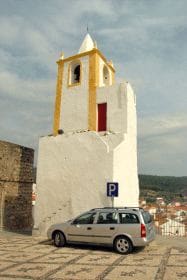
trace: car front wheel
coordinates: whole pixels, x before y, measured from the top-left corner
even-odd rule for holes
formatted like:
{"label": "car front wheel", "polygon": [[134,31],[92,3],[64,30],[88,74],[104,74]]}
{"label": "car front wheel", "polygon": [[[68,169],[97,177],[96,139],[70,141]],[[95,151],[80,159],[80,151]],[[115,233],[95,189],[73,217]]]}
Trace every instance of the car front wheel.
{"label": "car front wheel", "polygon": [[127,254],[131,252],[132,252],[133,247],[132,243],[128,238],[123,236],[118,236],[120,237],[117,237],[114,243],[114,248],[118,253],[123,254]]}
{"label": "car front wheel", "polygon": [[58,231],[56,231],[53,236],[54,241],[54,245],[57,247],[61,247],[65,246],[66,241],[64,236],[62,232]]}

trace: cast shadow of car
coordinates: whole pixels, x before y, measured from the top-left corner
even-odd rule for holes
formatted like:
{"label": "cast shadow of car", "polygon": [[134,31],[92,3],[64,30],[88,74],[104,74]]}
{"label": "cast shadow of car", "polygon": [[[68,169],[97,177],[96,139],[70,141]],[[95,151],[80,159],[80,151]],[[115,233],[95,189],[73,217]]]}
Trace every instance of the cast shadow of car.
{"label": "cast shadow of car", "polygon": [[[66,243],[65,248],[72,248],[72,250],[83,250],[87,251],[88,250],[101,252],[116,253],[112,247],[110,246],[104,246],[97,244],[91,245],[93,244],[67,244]],[[54,244],[53,240],[46,240],[39,242],[39,244],[44,245],[49,245],[54,246]],[[134,247],[132,253],[135,254],[139,253],[143,251],[145,247]],[[63,250],[64,247],[61,247],[57,248],[56,246],[56,249],[61,250]]]}

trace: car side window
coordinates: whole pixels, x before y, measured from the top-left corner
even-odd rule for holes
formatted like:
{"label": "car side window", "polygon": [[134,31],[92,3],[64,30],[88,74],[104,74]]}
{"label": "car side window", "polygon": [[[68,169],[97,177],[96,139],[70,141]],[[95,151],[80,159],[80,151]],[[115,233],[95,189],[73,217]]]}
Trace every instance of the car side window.
{"label": "car side window", "polygon": [[137,215],[136,214],[128,213],[119,213],[119,219],[121,224],[135,224],[139,223],[139,219]]}
{"label": "car side window", "polygon": [[77,218],[73,221],[73,224],[93,224],[96,214],[95,212],[93,213],[86,213]]}
{"label": "car side window", "polygon": [[145,224],[151,223],[152,222],[152,218],[149,212],[145,211],[143,211],[142,214]]}
{"label": "car side window", "polygon": [[116,223],[118,222],[117,217],[117,213],[113,212],[100,212],[98,216],[97,223],[98,224],[111,224]]}

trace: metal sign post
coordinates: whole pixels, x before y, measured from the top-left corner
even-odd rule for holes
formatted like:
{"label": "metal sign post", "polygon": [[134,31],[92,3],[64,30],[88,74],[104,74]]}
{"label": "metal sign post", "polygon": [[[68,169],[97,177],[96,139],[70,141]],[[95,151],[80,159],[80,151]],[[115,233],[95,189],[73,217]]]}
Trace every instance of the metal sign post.
{"label": "metal sign post", "polygon": [[111,199],[112,203],[112,207],[114,207],[114,196],[112,196]]}

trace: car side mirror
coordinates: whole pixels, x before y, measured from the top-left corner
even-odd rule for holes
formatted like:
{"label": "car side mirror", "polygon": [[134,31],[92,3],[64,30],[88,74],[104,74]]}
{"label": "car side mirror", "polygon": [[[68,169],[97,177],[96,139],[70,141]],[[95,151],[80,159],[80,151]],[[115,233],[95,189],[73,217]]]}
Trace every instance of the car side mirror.
{"label": "car side mirror", "polygon": [[78,222],[76,218],[75,220],[73,220],[71,224],[73,225],[77,225]]}

